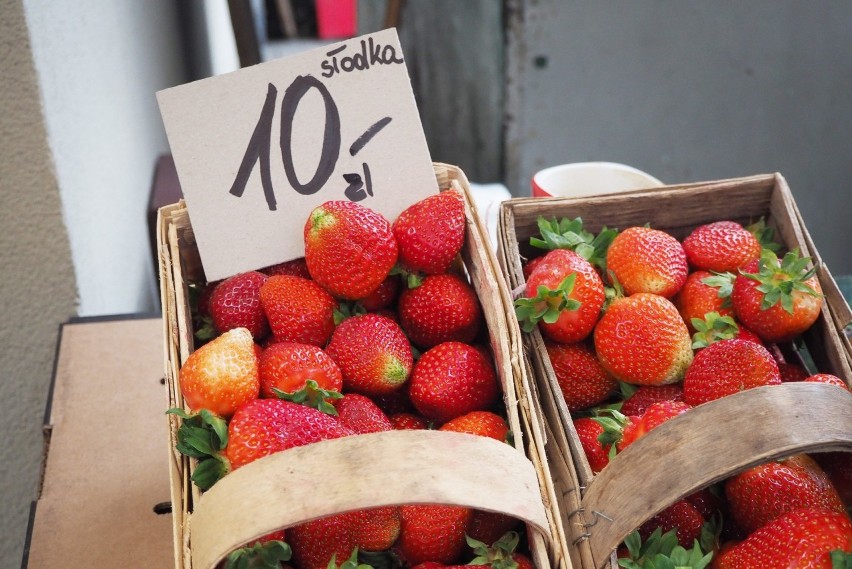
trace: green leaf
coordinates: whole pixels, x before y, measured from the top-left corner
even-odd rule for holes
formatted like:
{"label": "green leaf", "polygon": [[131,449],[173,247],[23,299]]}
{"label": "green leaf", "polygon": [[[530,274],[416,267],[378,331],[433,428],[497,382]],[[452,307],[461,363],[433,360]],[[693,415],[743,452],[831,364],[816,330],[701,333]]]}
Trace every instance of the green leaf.
{"label": "green leaf", "polygon": [[316,381],[312,379],[307,379],[304,387],[292,393],[285,392],[273,387],[274,394],[279,398],[284,400],[314,408],[327,414],[337,416],[336,408],[327,401],[330,399],[334,400],[343,398],[343,394],[334,390],[328,390],[320,387]]}
{"label": "green leaf", "polygon": [[210,458],[200,461],[196,467],[191,479],[201,490],[205,491],[210,489],[214,484],[228,473],[230,469],[225,459],[216,457],[217,458]]}
{"label": "green leaf", "polygon": [[830,554],[830,558],[832,562],[832,569],[852,569],[852,553],[841,550],[833,550]]}

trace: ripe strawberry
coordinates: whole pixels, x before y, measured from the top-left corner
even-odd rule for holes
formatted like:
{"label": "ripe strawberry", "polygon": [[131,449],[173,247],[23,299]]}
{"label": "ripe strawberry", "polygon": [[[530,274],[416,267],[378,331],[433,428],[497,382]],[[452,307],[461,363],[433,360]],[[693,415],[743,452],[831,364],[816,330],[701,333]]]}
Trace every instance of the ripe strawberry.
{"label": "ripe strawberry", "polygon": [[479,510],[474,510],[468,532],[468,536],[480,542],[487,544],[493,544],[502,538],[507,532],[512,531],[518,528],[520,524],[520,520],[504,514]]}
{"label": "ripe strawberry", "polygon": [[342,376],[340,370],[331,358],[317,346],[291,342],[281,342],[269,346],[259,358],[259,368],[261,392],[262,397],[276,397],[274,389],[291,394],[305,388],[307,381],[312,379],[323,389],[340,392],[342,385]]}
{"label": "ripe strawberry", "polygon": [[699,270],[689,274],[684,285],[672,301],[674,303],[691,333],[696,333],[691,320],[696,319],[704,319],[706,314],[714,312],[724,316],[734,316],[733,308],[729,297],[732,290],[734,275],[714,275],[706,271]]}
{"label": "ripe strawberry", "polygon": [[725,484],[725,494],[727,498],[731,515],[742,529],[750,533],[786,513],[799,508],[814,508],[837,512],[844,512],[843,503],[827,476],[813,459],[806,455],[797,455],[782,461],[772,461],[751,468],[727,480]]}
{"label": "ripe strawberry", "polygon": [[545,256],[540,256],[529,260],[523,264],[522,270],[525,280],[528,280],[533,271],[538,264],[543,260]]}
{"label": "ripe strawberry", "polygon": [[387,506],[355,511],[350,513],[352,536],[356,547],[365,551],[383,551],[391,548],[398,539],[401,529],[401,515],[400,508],[396,506]]}
{"label": "ripe strawberry", "polygon": [[260,272],[269,276],[282,275],[296,276],[308,279],[311,279],[304,256],[296,259],[273,265],[260,269]]}
{"label": "ripe strawberry", "polygon": [[251,334],[246,328],[236,328],[219,336],[190,354],[180,369],[179,380],[182,394],[188,406],[193,410],[207,409],[213,413],[222,417],[230,417],[242,405],[258,397],[259,389],[258,363]]}
{"label": "ripe strawberry", "polygon": [[395,430],[413,430],[428,429],[429,427],[428,421],[424,418],[414,414],[403,412],[388,416]]}
{"label": "ripe strawberry", "polygon": [[396,301],[402,285],[399,276],[393,275],[386,278],[373,293],[360,300],[362,307],[369,312],[375,312],[386,308],[390,306]]}
{"label": "ripe strawberry", "polygon": [[603,283],[592,265],[578,254],[566,249],[558,249],[548,253],[533,271],[526,283],[525,296],[515,301],[516,314],[525,332],[531,332],[537,324],[544,335],[557,342],[570,343],[581,341],[589,335],[596,323],[605,298]]}
{"label": "ripe strawberry", "polygon": [[328,439],[338,438],[353,434],[351,430],[343,425],[334,417],[307,406],[276,399],[258,399],[245,404],[239,408],[228,425],[228,444],[226,448],[226,454],[233,470],[258,459],[276,452]]}
{"label": "ripe strawberry", "polygon": [[263,339],[269,332],[269,327],[260,302],[260,289],[267,279],[266,275],[256,271],[252,271],[236,275],[224,280],[213,290],[208,301],[208,310],[215,328],[220,334],[239,327],[247,328],[256,340]]}
{"label": "ripe strawberry", "polygon": [[628,296],[638,293],[652,293],[668,298],[673,297],[684,285],[688,271],[687,258],[682,246],[675,238],[665,232],[645,227],[630,227],[620,232],[610,244],[606,257],[607,269],[621,285]]}
{"label": "ripe strawberry", "polygon": [[335,403],[339,422],[357,434],[362,434],[387,431],[393,430],[393,425],[381,409],[370,398],[354,393],[349,393]]}
{"label": "ripe strawberry", "polygon": [[476,336],[482,324],[483,319],[481,307],[475,291],[462,277],[450,273],[428,276],[423,279],[420,286],[404,290],[399,297],[398,309],[401,325],[413,343],[422,348],[427,349],[446,341],[471,342]]}
{"label": "ripe strawberry", "polygon": [[329,201],[317,207],[311,213],[304,227],[305,257],[310,274],[314,280],[336,297],[348,300],[357,300],[372,294],[387,277],[397,260],[398,250],[389,222],[378,213],[354,202],[346,201]]}
{"label": "ripe strawberry", "polygon": [[353,518],[352,513],[344,513],[325,517],[288,528],[287,532],[288,542],[292,550],[292,559],[300,569],[327,569],[332,558],[339,563],[348,558],[356,546],[352,530]]}
{"label": "ripe strawberry", "polygon": [[776,362],[763,346],[746,340],[733,339],[719,341],[698,352],[692,365],[687,369],[684,379],[684,402],[694,406],[748,389],[768,385],[776,385],[781,383],[780,376]]}
{"label": "ripe strawberry", "polygon": [[598,422],[591,418],[586,417],[573,420],[574,427],[593,473],[598,473],[608,465],[611,444],[603,444],[599,439],[600,435],[604,433],[604,427]]}
{"label": "ripe strawberry", "polygon": [[611,304],[595,328],[594,335],[595,350],[602,364],[615,378],[628,383],[640,385],[660,385],[673,383],[680,380],[693,358],[689,333],[687,328],[673,304],[661,296],[650,294],[641,293],[617,299]]}
{"label": "ripe strawberry", "polygon": [[413,365],[413,358],[409,341],[398,324],[386,317],[374,314],[363,314],[346,319],[336,328],[326,349],[327,354],[337,363],[343,375],[344,389],[368,395],[386,394],[400,389],[408,379]]}
{"label": "ripe strawberry", "polygon": [[709,312],[702,319],[696,318],[692,320],[692,326],[695,331],[693,338],[692,347],[697,350],[708,346],[718,341],[730,339],[742,339],[763,345],[761,339],[752,332],[738,324],[731,315],[722,316],[717,312]]}
{"label": "ripe strawberry", "polygon": [[409,565],[415,565],[427,561],[434,561],[446,564],[451,564],[458,560],[466,545],[465,536],[472,517],[472,510],[464,507],[439,505],[402,505],[401,509],[402,525],[399,539],[397,545],[403,557]]}
{"label": "ripe strawberry", "polygon": [[561,344],[546,340],[545,345],[556,379],[569,410],[573,412],[588,408],[605,400],[615,389],[617,382],[602,366],[591,348],[586,343],[566,344]]}
{"label": "ripe strawberry", "polygon": [[801,258],[796,251],[787,253],[781,261],[770,250],[765,250],[760,260],[751,262],[744,267],[734,283],[732,298],[735,312],[739,321],[767,342],[784,342],[792,339],[808,329],[819,317],[823,300],[820,286],[813,269],[807,270],[810,258]]}
{"label": "ripe strawberry", "polygon": [[810,376],[802,381],[809,382],[825,383],[837,386],[849,391],[849,386],[840,378],[834,375],[830,374],[815,374]]}
{"label": "ripe strawberry", "polygon": [[406,269],[427,274],[437,274],[446,272],[461,248],[464,240],[466,224],[464,199],[456,190],[449,190],[428,197],[412,205],[402,212],[393,224],[393,234],[399,245],[399,261]]}
{"label": "ripe strawberry", "polygon": [[761,244],[754,235],[738,223],[731,221],[720,221],[697,227],[682,243],[690,265],[698,269],[719,272],[733,272],[751,261],[758,259],[761,253]]}
{"label": "ripe strawberry", "polygon": [[491,407],[498,399],[500,390],[496,374],[490,361],[477,349],[467,344],[456,342],[446,342],[434,347],[423,354],[414,367],[410,380],[409,395],[414,406],[423,416],[441,424],[472,411],[485,410]]}
{"label": "ripe strawberry", "polygon": [[751,534],[746,540],[724,551],[714,562],[714,569],[778,568],[789,567],[815,569],[832,569],[831,552],[837,550],[852,552],[852,525],[845,514],[814,509],[800,509],[789,512]]}
{"label": "ripe strawberry", "polygon": [[674,401],[662,401],[650,405],[640,417],[631,417],[631,421],[623,429],[623,433],[620,440],[616,445],[618,451],[622,451],[637,440],[645,435],[649,432],[663,423],[675,417],[688,411],[692,407],[684,402]]}
{"label": "ripe strawberry", "polygon": [[694,541],[699,539],[701,535],[701,529],[705,522],[705,518],[694,505],[684,498],[671,505],[641,525],[638,531],[642,540],[647,540],[658,527],[664,533],[672,530],[676,530],[677,541],[684,548],[692,547]]}
{"label": "ripe strawberry", "polygon": [[806,369],[798,365],[785,362],[777,362],[778,364],[781,379],[782,383],[803,381],[811,375]]}
{"label": "ripe strawberry", "polygon": [[331,295],[320,287],[316,282],[298,277],[282,275],[270,277],[262,287],[260,293],[261,303],[266,314],[276,342],[296,342],[316,345],[321,347],[325,345],[334,329],[334,313],[337,303]]}
{"label": "ripe strawberry", "polygon": [[478,436],[490,437],[501,442],[506,442],[509,431],[505,420],[500,416],[488,411],[473,411],[449,421],[440,427],[440,431],[450,431],[470,434]]}
{"label": "ripe strawberry", "polygon": [[631,395],[624,401],[620,410],[623,415],[630,416],[641,416],[652,404],[663,401],[683,401],[683,390],[680,384],[673,385],[653,386],[641,386]]}

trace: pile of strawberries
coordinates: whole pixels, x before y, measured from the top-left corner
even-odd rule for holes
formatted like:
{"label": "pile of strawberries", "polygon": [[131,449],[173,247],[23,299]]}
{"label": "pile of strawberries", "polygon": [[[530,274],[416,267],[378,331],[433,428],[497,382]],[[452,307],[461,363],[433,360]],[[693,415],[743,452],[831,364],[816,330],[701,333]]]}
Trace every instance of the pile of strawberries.
{"label": "pile of strawberries", "polygon": [[[527,332],[539,327],[556,378],[592,471],[600,472],[616,454],[660,424],[697,406],[747,389],[790,381],[826,382],[848,391],[846,383],[835,375],[809,373],[801,364],[785,360],[786,347],[817,321],[824,298],[809,259],[792,250],[780,258],[764,220],[746,228],[733,221],[712,222],[695,229],[681,242],[666,232],[648,227],[630,227],[619,232],[605,227],[596,236],[583,229],[581,219],[545,220],[537,221],[542,236],[531,239],[531,245],[549,251],[525,263],[526,286],[516,301],[516,314]],[[852,506],[852,453],[825,453],[811,457],[802,455],[756,467],[675,503],[635,531],[620,552],[620,567],[678,567],[734,569],[781,567],[832,567],[832,561],[852,564],[852,527],[846,508]],[[748,435],[725,430],[733,437]]]}
{"label": "pile of strawberries", "polygon": [[[481,305],[457,258],[465,240],[466,220],[464,199],[456,190],[447,190],[408,207],[392,224],[381,215],[354,202],[331,201],[314,208],[304,227],[305,257],[201,286],[194,315],[198,337],[210,340],[191,354],[180,370],[180,389],[191,412],[169,411],[183,418],[177,449],[199,461],[192,480],[204,491],[229,472],[276,452],[325,440],[395,429],[438,429],[506,440],[509,434],[502,404],[502,391],[489,349]],[[278,567],[284,560],[301,569],[373,564],[384,567],[428,565],[429,569],[472,560],[508,569],[530,562],[517,551],[519,523],[511,517],[456,506],[406,505],[345,513],[287,528],[229,555],[225,567],[263,566]],[[305,496],[323,489],[305,488]]]}

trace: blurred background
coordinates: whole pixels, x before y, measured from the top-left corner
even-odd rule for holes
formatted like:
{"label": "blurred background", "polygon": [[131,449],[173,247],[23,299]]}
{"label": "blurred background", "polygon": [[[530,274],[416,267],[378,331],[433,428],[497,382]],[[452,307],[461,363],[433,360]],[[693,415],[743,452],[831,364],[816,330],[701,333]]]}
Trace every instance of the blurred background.
{"label": "blurred background", "polygon": [[[529,195],[529,179],[539,169],[560,163],[603,160],[630,164],[668,183],[719,179],[778,171],[787,178],[823,258],[836,276],[852,274],[852,222],[852,115],[848,98],[852,90],[852,3],[840,0],[815,3],[770,0],[705,2],[665,0],[582,2],[554,0],[230,0],[0,0],[0,183],[2,231],[0,297],[0,400],[7,402],[0,423],[6,442],[0,449],[0,486],[6,512],[0,521],[0,566],[19,566],[32,499],[36,497],[43,453],[41,432],[59,324],[73,317],[157,312],[159,306],[149,224],[156,201],[176,197],[177,183],[167,158],[168,147],[155,98],[155,91],[328,43],[339,33],[364,34],[394,25],[398,29],[433,160],[460,165],[473,182],[502,182],[514,196]],[[351,9],[342,31],[329,28],[328,11]]]}

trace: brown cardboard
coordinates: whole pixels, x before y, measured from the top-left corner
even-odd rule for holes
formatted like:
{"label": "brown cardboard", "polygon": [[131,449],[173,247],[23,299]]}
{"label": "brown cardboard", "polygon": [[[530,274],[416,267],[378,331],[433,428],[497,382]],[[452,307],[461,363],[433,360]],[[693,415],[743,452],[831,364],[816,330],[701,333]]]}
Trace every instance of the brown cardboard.
{"label": "brown cardboard", "polygon": [[168,465],[162,442],[167,438],[162,380],[162,319],[148,318],[84,321],[63,325],[51,399],[45,429],[50,433],[42,488],[35,510],[25,567],[36,569],[64,567],[108,568],[118,565],[157,568],[173,567],[171,514],[154,514],[154,506],[169,501]]}

